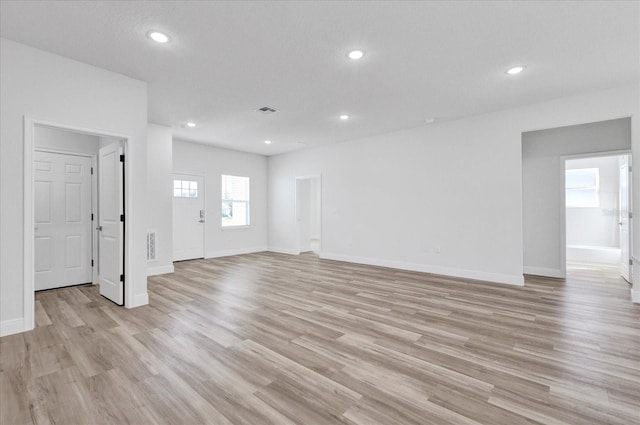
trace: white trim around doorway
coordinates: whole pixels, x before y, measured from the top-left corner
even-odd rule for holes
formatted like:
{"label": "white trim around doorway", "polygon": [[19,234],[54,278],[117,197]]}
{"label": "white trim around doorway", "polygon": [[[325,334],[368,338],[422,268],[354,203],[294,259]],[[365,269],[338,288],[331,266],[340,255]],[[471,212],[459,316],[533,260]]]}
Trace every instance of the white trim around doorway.
{"label": "white trim around doorway", "polygon": [[[24,257],[23,274],[23,306],[22,331],[28,331],[33,329],[35,325],[34,258],[34,200],[33,163],[35,148],[35,126],[43,126],[99,136],[110,137],[120,139],[123,144],[124,153],[127,159],[125,163],[125,211],[130,215],[133,202],[133,173],[135,162],[130,154],[130,146],[131,136],[103,130],[78,127],[73,125],[38,119],[24,115],[24,164],[23,182],[24,186],[23,211],[23,253]],[[125,223],[125,259],[124,270],[125,276],[133,276],[134,253],[129,219]],[[135,307],[141,300],[135,300],[133,285],[125,283],[125,308]]]}
{"label": "white trim around doorway", "polygon": [[[571,160],[611,156],[632,155],[632,149],[619,150],[599,152],[585,153],[570,155],[564,155],[560,156],[560,169],[562,186],[560,208],[560,235],[561,239],[560,252],[560,269],[556,275],[548,274],[532,273],[546,276],[562,278],[566,278],[567,249],[566,236],[566,184],[565,180],[566,174],[566,164],[567,160]],[[630,247],[630,255],[633,256],[633,221],[631,218],[629,221]],[[630,186],[633,182],[629,181]],[[632,198],[629,202],[633,202]]]}

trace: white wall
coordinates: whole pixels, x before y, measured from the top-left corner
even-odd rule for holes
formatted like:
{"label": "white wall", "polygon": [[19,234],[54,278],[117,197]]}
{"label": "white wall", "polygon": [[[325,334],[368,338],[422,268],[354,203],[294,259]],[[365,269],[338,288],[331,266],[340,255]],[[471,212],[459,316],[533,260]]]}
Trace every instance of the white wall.
{"label": "white wall", "polygon": [[29,326],[24,313],[23,197],[24,127],[24,115],[40,120],[80,128],[100,130],[113,134],[123,134],[131,137],[128,167],[134,170],[129,176],[133,185],[127,217],[134,232],[130,234],[132,250],[127,275],[127,285],[133,285],[133,299],[126,299],[128,307],[146,303],[146,272],[144,194],[146,183],[146,151],[147,95],[145,83],[7,40],[3,38],[0,42],[0,115],[1,190],[0,295],[0,333],[5,334],[22,331]]}
{"label": "white wall", "polygon": [[97,136],[93,135],[69,131],[61,129],[43,126],[36,126],[34,140],[35,147],[45,148],[69,152],[97,155],[98,151],[99,139]]}
{"label": "white wall", "polygon": [[556,277],[561,277],[564,273],[564,252],[565,246],[562,235],[561,225],[564,212],[562,205],[562,195],[564,190],[563,177],[563,155],[570,155],[631,149],[631,135],[630,118],[619,119],[529,132],[522,134],[523,189],[524,257],[525,273]]}
{"label": "white wall", "polygon": [[619,199],[619,156],[606,156],[601,157],[566,160],[566,170],[576,169],[595,168],[599,170],[599,206],[591,208],[566,207],[566,245],[577,245],[619,248]]}
{"label": "white wall", "polygon": [[[523,283],[522,202],[522,169],[521,142],[522,132],[629,116],[638,114],[638,86],[628,86],[524,107],[446,122],[269,158],[269,245],[272,250],[295,253],[295,176],[322,174],[322,257],[517,284]],[[401,201],[411,208],[395,209],[393,204]]]}
{"label": "white wall", "polygon": [[173,226],[172,219],[172,154],[173,150],[172,131],[169,127],[149,123],[147,135],[147,185],[146,195],[147,199],[146,206],[147,226],[146,230],[156,230],[156,260],[147,262],[147,275],[153,275],[173,272],[172,249]]}
{"label": "white wall", "polygon": [[100,136],[99,138],[98,136],[99,142],[99,146],[98,144],[99,149],[112,144],[115,143],[121,142],[121,140],[117,138],[104,136]]}
{"label": "white wall", "polygon": [[[209,258],[243,253],[263,251],[267,249],[267,224],[266,219],[267,197],[267,160],[265,156],[251,154],[183,141],[173,140],[173,172],[178,173],[203,175],[205,179],[205,257]],[[250,177],[250,226],[245,228],[231,229],[222,229],[221,222],[221,174]]]}
{"label": "white wall", "polygon": [[322,174],[322,257],[483,279],[516,284],[522,284],[522,262],[520,253],[508,247],[521,245],[519,179],[520,161],[503,161],[504,156],[519,158],[520,150],[519,143],[510,143],[508,133],[519,134],[511,125],[503,126],[500,116],[487,115],[459,121],[412,129],[296,153],[269,158],[269,246],[276,251],[289,252],[295,247],[294,197],[296,176]]}

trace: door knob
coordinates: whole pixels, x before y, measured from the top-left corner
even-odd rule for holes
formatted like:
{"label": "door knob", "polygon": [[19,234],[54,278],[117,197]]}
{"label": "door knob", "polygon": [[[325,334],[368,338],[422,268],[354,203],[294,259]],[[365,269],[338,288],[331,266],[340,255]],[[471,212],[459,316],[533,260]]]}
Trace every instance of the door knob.
{"label": "door knob", "polygon": [[98,231],[102,231],[102,226],[97,226],[96,229]]}
{"label": "door knob", "polygon": [[206,221],[202,219],[201,219],[197,221],[200,223],[204,223]]}

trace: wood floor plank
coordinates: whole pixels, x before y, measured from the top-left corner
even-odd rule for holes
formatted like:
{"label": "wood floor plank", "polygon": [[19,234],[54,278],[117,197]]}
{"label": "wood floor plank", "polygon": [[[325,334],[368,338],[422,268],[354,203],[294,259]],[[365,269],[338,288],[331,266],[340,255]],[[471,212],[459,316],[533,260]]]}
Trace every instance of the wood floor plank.
{"label": "wood floor plank", "polygon": [[524,288],[319,259],[312,255],[290,256],[265,252],[206,260],[176,262],[175,273],[148,278],[150,305],[130,310],[118,307],[100,296],[96,286],[86,285],[36,293],[36,329],[27,333],[0,338],[0,424],[5,425],[62,424],[69,425],[108,424],[377,425],[475,425],[596,424],[625,425],[640,423],[640,307],[629,302],[629,288],[614,269],[572,265],[566,280],[527,276]]}

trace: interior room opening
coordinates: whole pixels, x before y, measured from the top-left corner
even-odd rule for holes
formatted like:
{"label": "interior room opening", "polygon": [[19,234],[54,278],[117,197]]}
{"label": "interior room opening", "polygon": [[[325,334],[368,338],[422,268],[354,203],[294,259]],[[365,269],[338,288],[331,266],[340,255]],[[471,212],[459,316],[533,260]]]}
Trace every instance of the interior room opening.
{"label": "interior room opening", "polygon": [[321,180],[320,176],[313,176],[311,177],[302,177],[296,178],[296,208],[298,244],[298,253],[310,252],[318,256],[321,251]]}
{"label": "interior room opening", "polygon": [[100,293],[120,305],[124,304],[124,192],[124,168],[123,141],[115,138],[37,124],[34,128],[34,148],[33,167],[34,289],[38,291],[85,284],[100,284]]}
{"label": "interior room opening", "polygon": [[630,231],[629,208],[630,154],[605,155],[574,158],[565,160],[565,206],[566,228],[566,263],[568,275],[579,270],[607,270],[614,271],[626,280],[630,282]]}

